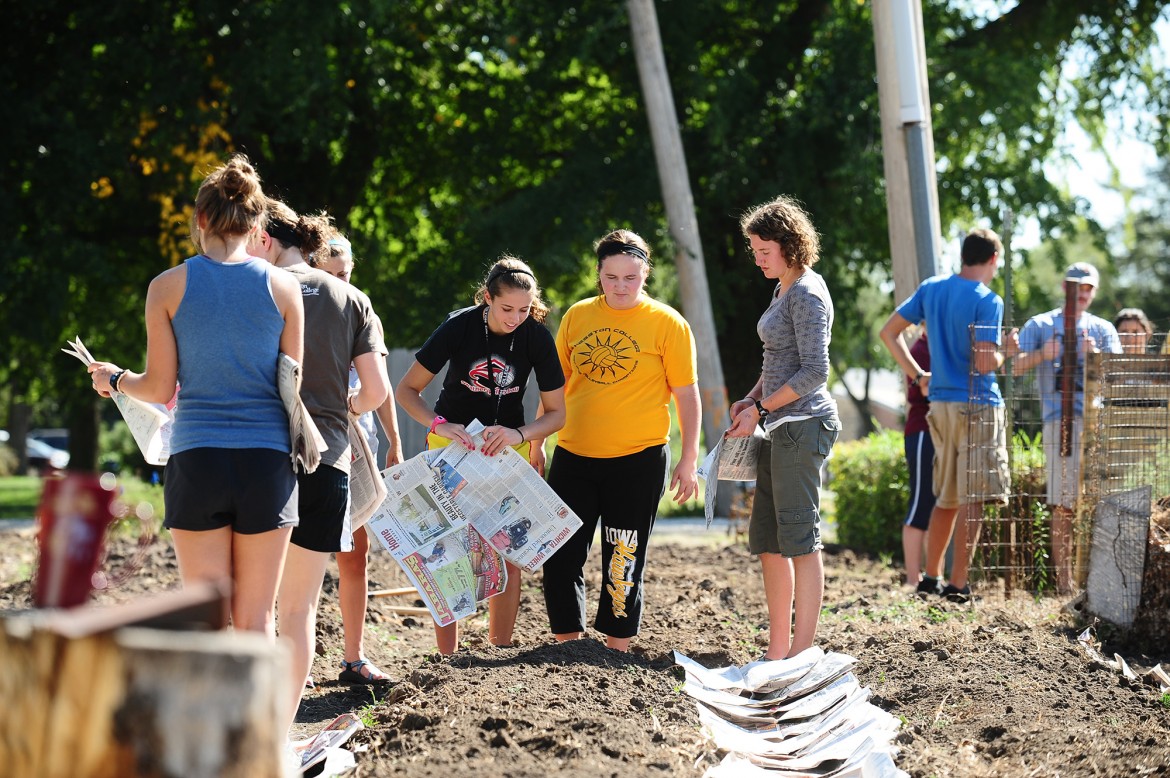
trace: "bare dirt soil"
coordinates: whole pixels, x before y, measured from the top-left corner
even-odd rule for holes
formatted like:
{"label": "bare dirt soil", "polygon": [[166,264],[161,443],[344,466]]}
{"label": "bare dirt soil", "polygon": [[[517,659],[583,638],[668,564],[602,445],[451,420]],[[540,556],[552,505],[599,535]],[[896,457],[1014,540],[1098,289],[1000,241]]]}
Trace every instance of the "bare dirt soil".
{"label": "bare dirt soil", "polygon": [[[394,614],[390,606],[422,604],[401,598],[372,599],[366,640],[369,657],[397,681],[379,691],[337,683],[342,637],[334,567],[326,583],[320,613],[316,689],[307,693],[298,720],[299,736],[314,732],[341,712],[358,710],[375,724],[349,742],[360,749],[356,776],[624,776],[699,775],[722,757],[699,733],[694,703],[680,692],[681,680],[671,655],[676,650],[712,666],[747,663],[763,652],[766,615],[757,563],[741,544],[721,532],[695,536],[666,533],[652,545],[647,576],[648,604],[641,633],[630,654],[614,653],[592,638],[558,646],[547,633],[538,574],[525,579],[515,648],[494,648],[486,642],[486,615],[463,622],[462,649],[451,658],[436,655],[430,619]],[[898,765],[913,776],[1103,776],[1170,775],[1170,702],[1151,686],[1125,680],[1111,668],[1088,659],[1075,640],[1082,627],[1075,612],[1054,599],[1005,598],[988,587],[972,605],[919,600],[899,584],[898,570],[845,549],[827,549],[825,607],[819,635],[822,647],[857,657],[856,676],[873,691],[875,703],[903,719]],[[5,549],[0,564],[0,609],[29,607],[29,578],[35,560],[32,531],[0,534]],[[170,545],[161,540],[148,553],[143,568],[124,585],[98,595],[98,603],[118,602],[179,585]],[[1118,649],[1139,673],[1159,662],[1170,665],[1170,639],[1161,643],[1160,655],[1147,656],[1125,648],[1103,631],[1105,656]],[[388,555],[375,551],[370,566],[371,588],[401,587],[406,581]],[[113,557],[132,552],[132,543],[114,543]]]}

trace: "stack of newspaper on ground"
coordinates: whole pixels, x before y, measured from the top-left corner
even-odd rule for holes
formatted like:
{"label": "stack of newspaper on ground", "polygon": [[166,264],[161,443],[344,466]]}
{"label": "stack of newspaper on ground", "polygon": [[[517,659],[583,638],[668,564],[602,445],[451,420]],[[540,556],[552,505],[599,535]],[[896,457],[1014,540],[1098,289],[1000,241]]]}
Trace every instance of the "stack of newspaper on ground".
{"label": "stack of newspaper on ground", "polygon": [[481,453],[483,424],[476,421],[466,427],[478,448],[470,451],[456,441],[442,449],[426,452],[381,472],[386,495],[367,523],[368,531],[397,560],[438,624],[445,625],[475,613],[477,604],[503,591],[507,581],[505,559],[524,571],[535,572],[581,525],[580,519],[558,497],[525,458],[509,447],[490,457]]}
{"label": "stack of newspaper on ground", "polygon": [[707,770],[706,778],[726,778],[730,776],[776,775],[791,778],[802,776],[825,778],[903,778],[908,775],[894,766],[895,747],[892,742],[900,723],[895,717],[868,702],[871,692],[860,685],[851,671],[856,661],[850,656],[813,647],[787,660],[753,662],[743,666],[709,669],[675,651],[675,662],[686,671],[684,691],[697,701],[701,725],[717,747],[729,752],[720,764]]}

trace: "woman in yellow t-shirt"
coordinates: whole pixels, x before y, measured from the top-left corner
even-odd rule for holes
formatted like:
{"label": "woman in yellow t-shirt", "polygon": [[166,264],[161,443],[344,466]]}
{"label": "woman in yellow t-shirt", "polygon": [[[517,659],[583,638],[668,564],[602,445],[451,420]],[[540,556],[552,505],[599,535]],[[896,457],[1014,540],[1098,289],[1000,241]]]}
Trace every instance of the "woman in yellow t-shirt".
{"label": "woman in yellow t-shirt", "polygon": [[696,495],[700,408],[694,339],[687,321],[672,308],[645,295],[643,287],[651,269],[649,246],[639,235],[621,229],[604,236],[595,246],[601,295],[577,302],[564,314],[555,342],[566,380],[565,396],[567,417],[549,468],[549,484],[584,523],[544,566],[544,593],[552,632],[559,642],[581,638],[585,630],[584,567],[599,520],[602,528],[602,582],[595,628],[607,636],[607,646],[624,652],[639,629],[643,601],[642,582],[648,540],[665,487],[669,460],[670,399],[675,398],[682,438],[682,455],[669,484],[680,504]]}

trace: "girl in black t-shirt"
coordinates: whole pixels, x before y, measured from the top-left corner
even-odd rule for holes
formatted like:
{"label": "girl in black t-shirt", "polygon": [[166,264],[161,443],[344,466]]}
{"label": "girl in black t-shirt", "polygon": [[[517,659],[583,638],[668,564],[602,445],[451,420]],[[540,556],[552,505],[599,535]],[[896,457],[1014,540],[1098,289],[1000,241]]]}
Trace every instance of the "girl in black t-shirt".
{"label": "girl in black t-shirt", "polygon": [[[543,439],[562,428],[565,418],[564,377],[553,338],[542,323],[547,313],[535,276],[525,262],[506,255],[493,265],[475,296],[476,306],[452,312],[416,354],[416,360],[396,388],[396,401],[413,419],[429,427],[428,449],[441,448],[456,440],[471,449],[475,446],[465,427],[477,418],[484,426],[482,452],[492,457],[508,445],[520,452],[543,475],[545,462]],[[520,598],[520,569],[508,562],[506,590],[489,599],[489,641],[496,646],[510,646]],[[524,421],[523,397],[529,375],[535,371],[543,412],[529,424]],[[443,627],[436,625],[437,646],[442,654],[453,654],[459,641],[456,623]],[[421,394],[446,364],[448,370],[434,410],[428,407]]]}

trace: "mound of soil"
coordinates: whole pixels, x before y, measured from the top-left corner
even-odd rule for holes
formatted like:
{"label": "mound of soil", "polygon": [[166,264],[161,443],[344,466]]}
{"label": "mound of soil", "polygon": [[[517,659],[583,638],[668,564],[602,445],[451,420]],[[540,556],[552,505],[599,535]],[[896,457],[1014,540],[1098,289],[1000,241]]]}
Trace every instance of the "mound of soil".
{"label": "mound of soil", "polygon": [[[317,731],[339,713],[356,709],[375,724],[349,741],[359,751],[356,775],[623,776],[699,775],[722,757],[700,734],[694,703],[680,692],[681,677],[672,662],[676,650],[711,666],[746,663],[763,653],[767,618],[757,563],[733,538],[710,532],[697,538],[669,533],[651,545],[643,630],[629,654],[614,653],[594,639],[556,645],[548,634],[538,575],[525,578],[515,646],[503,649],[488,645],[486,615],[463,621],[460,652],[451,657],[437,656],[430,619],[395,614],[391,606],[420,604],[404,598],[371,599],[366,638],[367,655],[398,682],[379,691],[337,683],[343,631],[336,596],[336,571],[331,567],[321,602],[314,690],[307,692],[298,719],[298,737]],[[970,605],[920,600],[899,584],[898,570],[840,548],[825,554],[826,595],[819,635],[822,647],[857,657],[856,676],[875,693],[873,702],[903,719],[898,764],[913,776],[1089,776],[1170,775],[1170,698],[1087,658],[1076,642],[1077,614],[1054,599],[1011,599],[989,592]],[[4,535],[6,551],[0,565],[0,608],[27,608],[34,555],[31,532]],[[119,586],[96,596],[99,603],[123,601],[179,585],[172,551],[164,540],[148,550],[140,570]],[[403,586],[407,581],[389,556],[377,550],[371,554],[371,589]],[[1160,662],[1170,664],[1170,652],[1160,656],[1124,655],[1138,672]],[[133,543],[117,543],[110,557],[133,556]],[[595,593],[599,575],[595,570],[590,585]]]}

